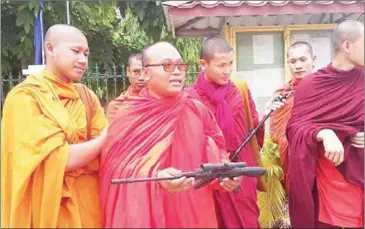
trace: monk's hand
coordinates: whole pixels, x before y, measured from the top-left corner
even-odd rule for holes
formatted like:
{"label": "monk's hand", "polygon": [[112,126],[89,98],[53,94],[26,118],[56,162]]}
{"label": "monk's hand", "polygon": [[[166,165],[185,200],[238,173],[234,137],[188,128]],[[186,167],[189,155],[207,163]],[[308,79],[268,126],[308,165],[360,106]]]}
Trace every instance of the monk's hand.
{"label": "monk's hand", "polygon": [[278,99],[279,95],[276,95],[272,97],[265,103],[264,108],[264,110],[263,115],[266,116],[271,112],[269,111],[274,111],[284,106],[285,102],[285,99],[281,101],[279,100]]}
{"label": "monk's hand", "polygon": [[224,178],[222,182],[219,184],[226,190],[224,191],[231,192],[237,188],[241,184],[242,178],[243,177],[235,177],[232,179],[228,178]]}
{"label": "monk's hand", "polygon": [[[185,191],[192,187],[194,183],[194,178],[189,178],[183,177],[178,179],[172,180],[160,181],[160,185],[166,190],[171,193],[176,193]],[[162,178],[172,177],[181,173],[181,171],[174,168],[168,168],[162,170],[157,173],[157,177],[164,177]]]}
{"label": "monk's hand", "polygon": [[317,135],[317,140],[322,141],[323,141],[323,144],[325,152],[325,156],[328,160],[332,161],[335,165],[336,166],[340,165],[344,160],[344,148],[342,143],[338,137],[335,132],[329,129],[322,129]]}
{"label": "monk's hand", "polygon": [[354,136],[351,139],[352,144],[350,144],[354,147],[359,148],[364,148],[364,132],[360,132],[358,133]]}

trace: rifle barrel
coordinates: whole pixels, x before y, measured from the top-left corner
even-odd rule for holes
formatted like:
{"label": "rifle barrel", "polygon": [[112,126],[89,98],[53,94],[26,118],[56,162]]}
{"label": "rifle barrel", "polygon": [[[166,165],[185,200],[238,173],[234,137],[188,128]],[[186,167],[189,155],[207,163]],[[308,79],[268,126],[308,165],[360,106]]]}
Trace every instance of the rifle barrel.
{"label": "rifle barrel", "polygon": [[112,184],[123,184],[130,183],[147,182],[158,181],[169,180],[173,180],[178,179],[183,177],[187,177],[187,178],[196,176],[194,172],[187,172],[185,173],[181,173],[177,175],[170,177],[158,177],[140,178],[128,178],[116,179],[112,179]]}
{"label": "rifle barrel", "polygon": [[112,184],[132,183],[145,182],[155,181],[168,180],[172,180],[180,178],[178,177],[162,177],[160,178],[134,178],[116,179],[112,179]]}
{"label": "rifle barrel", "polygon": [[[230,159],[231,159],[232,162],[234,162],[238,160],[238,156],[240,152],[247,144],[256,133],[260,127],[261,127],[270,116],[272,114],[273,110],[270,110],[270,111],[260,122],[256,128],[254,128],[244,140],[242,144],[238,147]],[[293,92],[294,94],[294,89],[291,84],[287,87],[292,89],[291,90],[288,94],[288,95],[281,94],[277,99],[277,101],[282,101],[290,97]],[[286,89],[285,87],[285,89],[284,92]]]}
{"label": "rifle barrel", "polygon": [[273,111],[274,110],[270,110],[269,114],[264,117],[260,122],[249,134],[244,140],[242,143],[236,150],[232,156],[231,159],[232,162],[236,162],[238,160],[238,156],[240,152],[249,142],[256,133],[261,126],[264,125],[265,122],[269,117]]}

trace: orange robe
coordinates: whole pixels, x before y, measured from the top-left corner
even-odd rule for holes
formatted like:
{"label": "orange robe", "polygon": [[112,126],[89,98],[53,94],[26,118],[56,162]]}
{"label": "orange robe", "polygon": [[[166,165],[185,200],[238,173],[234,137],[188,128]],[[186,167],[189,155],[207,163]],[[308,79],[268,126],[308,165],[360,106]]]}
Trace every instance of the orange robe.
{"label": "orange robe", "polygon": [[111,101],[108,105],[107,112],[106,116],[109,122],[112,122],[114,119],[118,111],[122,104],[128,96],[139,96],[139,91],[134,90],[131,85],[129,88],[118,97]]}
{"label": "orange robe", "polygon": [[[284,174],[284,186],[287,192],[289,187],[287,174],[288,166],[288,142],[285,133],[287,123],[291,116],[291,112],[294,102],[294,93],[289,98],[287,98],[284,106],[278,110],[272,113],[270,119],[270,134],[273,142],[277,144],[279,149],[280,155],[280,164],[283,170]],[[295,88],[299,84],[299,80],[293,80],[288,83]],[[289,90],[283,92],[285,87],[276,91],[276,94],[280,94],[282,91],[286,96]]]}
{"label": "orange robe", "polygon": [[[38,228],[49,228],[100,227],[100,213],[98,197],[98,176],[99,160],[95,159],[85,167],[65,173],[69,152],[70,144],[85,142],[87,137],[86,109],[74,85],[62,82],[49,72],[44,71],[37,75],[29,75],[26,80],[13,89],[7,96],[4,106],[1,130],[1,215],[1,221],[2,227]],[[97,137],[107,124],[106,118],[95,94],[90,91],[93,103],[93,114],[90,125],[90,134],[91,138]]]}
{"label": "orange robe", "polygon": [[188,98],[186,94],[175,97],[163,99],[157,99],[150,97],[146,89],[141,92],[142,97],[130,97],[123,103],[115,120],[109,127],[107,140],[103,148],[100,175],[100,196],[103,218],[103,226],[107,228],[217,228],[212,190],[215,185],[209,185],[197,190],[191,189],[181,193],[169,193],[156,182],[133,183],[127,184],[111,184],[112,178],[147,177],[155,177],[158,171],[172,166],[185,172],[198,168],[200,164],[209,162],[216,163],[229,158],[224,148],[225,143],[223,135],[215,121],[213,114],[202,104],[198,101]]}

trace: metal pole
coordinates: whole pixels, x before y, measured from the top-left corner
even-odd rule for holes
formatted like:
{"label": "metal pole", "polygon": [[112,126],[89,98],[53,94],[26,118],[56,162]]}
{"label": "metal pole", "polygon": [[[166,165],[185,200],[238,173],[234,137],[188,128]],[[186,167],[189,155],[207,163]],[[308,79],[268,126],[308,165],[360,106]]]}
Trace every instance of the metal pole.
{"label": "metal pole", "polygon": [[69,5],[69,1],[66,1],[67,15],[67,24],[70,25],[70,18]]}

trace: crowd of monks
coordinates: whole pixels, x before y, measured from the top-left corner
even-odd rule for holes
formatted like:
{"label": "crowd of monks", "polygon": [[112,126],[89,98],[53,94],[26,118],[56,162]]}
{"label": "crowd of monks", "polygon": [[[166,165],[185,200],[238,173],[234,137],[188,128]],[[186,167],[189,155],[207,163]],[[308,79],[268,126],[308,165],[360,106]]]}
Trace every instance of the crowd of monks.
{"label": "crowd of monks", "polygon": [[[7,95],[4,106],[1,129],[1,227],[10,228],[260,228],[257,191],[268,192],[264,177],[257,178],[242,176],[213,181],[197,191],[192,186],[198,181],[184,177],[174,180],[126,184],[111,184],[113,178],[157,177],[166,178],[199,168],[199,164],[228,162],[233,151],[243,142],[252,128],[273,111],[270,121],[270,133],[280,152],[280,161],[285,177],[283,183],[288,196],[291,224],[292,228],[364,228],[364,26],[362,22],[348,20],[338,24],[333,33],[334,57],[327,67],[314,72],[316,56],[310,44],[300,41],[293,43],[286,54],[293,78],[283,88],[279,89],[265,105],[263,113],[259,115],[247,84],[231,76],[234,59],[233,49],[223,37],[215,36],[205,39],[202,45],[199,63],[201,70],[191,87],[185,88],[186,73],[189,67],[175,47],[167,42],[159,41],[130,56],[127,71],[131,87],[108,104],[106,115],[95,93],[79,82],[87,68],[89,51],[87,39],[79,29],[68,25],[52,25],[45,35],[46,67],[39,73],[30,75]],[[260,166],[260,150],[264,143],[265,126],[262,126],[240,153],[238,160],[246,162],[248,166]],[[289,84],[295,92],[284,101],[277,100],[279,94],[288,94]]]}

